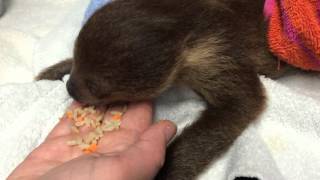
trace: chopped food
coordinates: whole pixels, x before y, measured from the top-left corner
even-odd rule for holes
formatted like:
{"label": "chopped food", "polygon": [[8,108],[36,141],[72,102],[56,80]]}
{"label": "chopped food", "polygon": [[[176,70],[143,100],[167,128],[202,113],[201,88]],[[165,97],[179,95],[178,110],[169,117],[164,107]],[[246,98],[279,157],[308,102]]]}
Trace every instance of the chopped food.
{"label": "chopped food", "polygon": [[116,114],[112,116],[112,120],[120,120],[122,116],[121,114]]}
{"label": "chopped food", "polygon": [[[72,110],[67,111],[64,116],[66,118],[72,122],[71,128],[71,132],[77,135],[76,139],[71,140],[67,142],[67,145],[72,146],[78,146],[83,152],[87,154],[95,152],[97,150],[97,146],[100,140],[103,136],[105,132],[116,130],[120,128],[121,122],[122,117],[126,110],[126,105],[122,111],[116,111],[106,112],[99,110],[94,107],[90,106],[91,107],[79,107]],[[86,128],[89,130],[84,134],[80,131],[82,128]],[[104,119],[106,113],[110,113],[110,119]]]}

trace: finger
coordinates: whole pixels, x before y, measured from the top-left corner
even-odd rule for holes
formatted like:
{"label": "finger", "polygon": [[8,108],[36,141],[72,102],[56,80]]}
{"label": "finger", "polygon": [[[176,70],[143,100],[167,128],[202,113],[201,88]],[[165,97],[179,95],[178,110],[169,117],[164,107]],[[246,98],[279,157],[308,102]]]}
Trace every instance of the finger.
{"label": "finger", "polygon": [[[71,128],[70,130],[71,123],[66,117],[62,117],[58,123],[49,134],[46,139],[51,139],[57,137],[71,134]],[[66,111],[69,111],[79,107],[81,107],[82,106],[78,103],[74,101],[67,109]]]}
{"label": "finger", "polygon": [[146,154],[150,154],[159,155],[159,158],[155,157],[154,159],[156,159],[158,163],[164,156],[166,147],[169,142],[173,137],[176,133],[177,128],[176,127],[171,121],[165,120],[163,120],[158,123],[154,125],[150,128],[141,136],[140,140],[136,146],[143,150]]}
{"label": "finger", "polygon": [[151,102],[141,102],[137,103],[133,103],[129,104],[128,109],[128,110],[124,115],[121,124],[121,129],[129,130],[133,130],[138,132],[141,133],[145,131],[152,123],[152,106]]}
{"label": "finger", "polygon": [[176,133],[177,128],[172,122],[168,121],[161,121],[154,125],[142,134],[140,141],[136,145],[132,147],[124,157],[130,159],[127,160],[129,167],[131,167],[132,171],[137,171],[131,173],[137,174],[136,172],[143,174],[147,177],[152,177],[162,166],[164,162],[166,146]]}
{"label": "finger", "polygon": [[[152,116],[152,107],[150,102],[141,102],[139,103],[133,103],[129,105],[127,112],[123,116],[120,128],[118,131],[109,132],[105,133],[103,137],[99,143],[98,150],[99,152],[103,153],[120,152],[124,150],[129,149],[127,148],[138,141],[142,133],[152,124],[151,118]],[[111,107],[108,111],[121,111],[122,107],[116,106],[118,107]],[[111,113],[107,113],[105,120],[111,119],[110,114]]]}

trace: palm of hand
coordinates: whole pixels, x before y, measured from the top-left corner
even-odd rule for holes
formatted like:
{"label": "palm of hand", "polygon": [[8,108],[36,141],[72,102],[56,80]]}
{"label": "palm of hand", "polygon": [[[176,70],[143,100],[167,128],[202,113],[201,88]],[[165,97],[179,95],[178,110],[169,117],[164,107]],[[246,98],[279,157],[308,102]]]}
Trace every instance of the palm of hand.
{"label": "palm of hand", "polygon": [[[77,179],[75,180],[88,179],[151,179],[163,164],[166,144],[175,133],[175,127],[167,121],[162,122],[152,126],[152,109],[150,104],[145,103],[139,104],[130,104],[127,113],[123,116],[122,124],[119,130],[105,134],[99,143],[97,148],[97,152],[89,155],[84,155],[82,151],[77,147],[71,147],[66,144],[73,136],[69,127],[70,122],[63,120],[59,122],[44,142],[29,155],[25,160],[9,177],[9,179]],[[170,136],[159,128],[165,126],[165,131],[169,132]]]}

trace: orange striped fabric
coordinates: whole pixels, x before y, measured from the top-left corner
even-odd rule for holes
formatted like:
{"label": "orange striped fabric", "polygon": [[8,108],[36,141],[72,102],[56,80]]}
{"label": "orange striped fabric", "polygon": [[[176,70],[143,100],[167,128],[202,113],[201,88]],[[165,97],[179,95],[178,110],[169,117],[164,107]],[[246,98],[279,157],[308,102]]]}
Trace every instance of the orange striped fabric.
{"label": "orange striped fabric", "polygon": [[271,52],[275,54],[279,59],[299,68],[306,70],[320,71],[320,2],[317,0],[266,0],[264,12],[267,20],[269,24],[268,29],[268,41]]}

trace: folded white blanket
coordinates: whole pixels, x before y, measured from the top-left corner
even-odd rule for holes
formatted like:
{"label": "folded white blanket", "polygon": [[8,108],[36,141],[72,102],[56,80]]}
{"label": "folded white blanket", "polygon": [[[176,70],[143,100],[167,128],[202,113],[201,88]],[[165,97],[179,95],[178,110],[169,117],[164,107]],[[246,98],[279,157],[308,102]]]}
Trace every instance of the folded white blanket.
{"label": "folded white blanket", "polygon": [[[85,8],[88,4],[88,0],[41,0],[29,0],[27,1],[14,1],[6,13],[0,20],[0,85],[0,138],[0,179],[4,179],[13,169],[17,165],[24,159],[27,154],[41,142],[56,123],[71,100],[66,91],[64,82],[56,81],[50,81],[32,82],[33,76],[43,68],[71,55],[73,40],[79,29]],[[215,163],[202,175],[200,179],[233,179],[237,176],[248,176],[257,177],[263,180],[301,180],[320,179],[320,116],[319,112],[320,108],[320,75],[313,75],[297,74],[280,80],[276,82],[262,77],[269,98],[267,109],[257,121],[250,126],[223,157]],[[199,112],[205,108],[203,101],[190,90],[183,88],[174,88],[158,98],[155,104],[156,108],[156,119],[171,119],[179,125],[179,130],[198,116]],[[25,82],[18,85],[17,82]]]}

